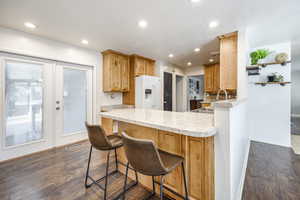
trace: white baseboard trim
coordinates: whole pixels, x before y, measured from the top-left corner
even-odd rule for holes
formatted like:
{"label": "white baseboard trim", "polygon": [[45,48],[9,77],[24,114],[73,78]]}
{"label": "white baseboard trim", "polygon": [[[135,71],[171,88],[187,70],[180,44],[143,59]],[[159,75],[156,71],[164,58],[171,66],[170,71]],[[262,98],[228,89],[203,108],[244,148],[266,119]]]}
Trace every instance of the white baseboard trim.
{"label": "white baseboard trim", "polygon": [[300,118],[300,114],[291,114],[291,117],[298,118]]}
{"label": "white baseboard trim", "polygon": [[[286,147],[290,148],[291,146],[291,144],[281,144],[267,141],[263,141],[258,139],[252,138],[250,138],[251,141],[263,143],[268,144],[275,145],[279,146]],[[291,134],[289,132],[289,138]]]}
{"label": "white baseboard trim", "polygon": [[248,141],[245,158],[243,164],[242,174],[241,175],[239,187],[237,193],[236,200],[241,200],[242,198],[244,184],[246,173],[248,161],[249,154],[251,141],[250,138]]}

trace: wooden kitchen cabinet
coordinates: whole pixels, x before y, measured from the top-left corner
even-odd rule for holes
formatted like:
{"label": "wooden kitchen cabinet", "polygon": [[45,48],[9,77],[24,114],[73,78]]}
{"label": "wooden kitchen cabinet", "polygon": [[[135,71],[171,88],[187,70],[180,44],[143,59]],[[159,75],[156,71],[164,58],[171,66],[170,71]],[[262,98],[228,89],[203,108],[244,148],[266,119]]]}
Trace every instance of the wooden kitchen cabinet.
{"label": "wooden kitchen cabinet", "polygon": [[101,120],[101,125],[104,130],[107,136],[108,135],[112,135],[113,133],[113,120],[109,118],[102,117]]}
{"label": "wooden kitchen cabinet", "polygon": [[123,94],[123,104],[130,105],[135,105],[135,77],[143,75],[155,76],[155,60],[153,60],[149,58],[144,57],[134,54],[130,56],[129,81],[129,91],[124,93]]}
{"label": "wooden kitchen cabinet", "polygon": [[146,75],[154,76],[155,66],[155,61],[149,58],[143,57],[139,55],[133,54],[131,57],[133,66],[134,74],[135,76]]}
{"label": "wooden kitchen cabinet", "polygon": [[236,91],[237,89],[237,46],[238,34],[239,33],[236,32],[228,34],[219,37],[220,41],[220,87],[227,90],[232,91]]}
{"label": "wooden kitchen cabinet", "polygon": [[107,50],[103,52],[102,51],[103,59],[103,91],[106,92],[125,92],[129,91],[130,87],[129,72],[130,74],[129,63],[129,56],[125,54],[115,51],[111,50]]}
{"label": "wooden kitchen cabinet", "polygon": [[225,89],[229,92],[235,94],[237,89],[237,32],[228,34],[219,37],[220,43],[220,64],[210,64],[205,66],[205,92],[215,94],[217,93],[219,89]]}
{"label": "wooden kitchen cabinet", "polygon": [[144,75],[146,71],[146,67],[144,59],[138,57],[134,57],[134,68],[135,76]]}
{"label": "wooden kitchen cabinet", "polygon": [[[142,126],[130,123],[119,121],[119,135],[124,131],[130,136],[135,138],[152,140],[156,144],[158,148],[171,153],[179,155],[185,158],[184,162],[190,200],[215,200],[215,181],[214,173],[215,175],[214,137],[204,137],[196,138],[175,133]],[[165,185],[175,191],[182,195],[185,195],[181,166],[179,166],[171,172],[173,173],[168,174],[165,179]],[[138,173],[139,183],[145,187],[152,190],[152,181],[151,177]],[[118,158],[122,163],[127,163],[127,159],[123,148],[117,149]],[[166,190],[163,191],[176,200],[182,199]],[[128,174],[131,179],[135,180],[135,175],[133,170],[129,170]],[[125,166],[119,165],[120,172],[125,173]],[[159,183],[160,179],[155,178]],[[159,190],[155,191],[159,193]]]}
{"label": "wooden kitchen cabinet", "polygon": [[204,82],[204,88],[205,92],[210,93],[216,93],[220,88],[220,65],[217,63],[215,64],[206,65],[204,71],[205,69]]}

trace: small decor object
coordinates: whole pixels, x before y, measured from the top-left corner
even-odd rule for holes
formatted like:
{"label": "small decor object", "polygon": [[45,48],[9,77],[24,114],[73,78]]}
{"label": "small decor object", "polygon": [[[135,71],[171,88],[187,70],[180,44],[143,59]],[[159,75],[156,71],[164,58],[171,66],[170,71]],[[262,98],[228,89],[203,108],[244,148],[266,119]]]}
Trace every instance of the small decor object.
{"label": "small decor object", "polygon": [[259,72],[260,68],[258,67],[252,67],[248,69],[247,68],[248,74],[248,76],[253,76],[258,75],[261,73]]}
{"label": "small decor object", "polygon": [[268,82],[275,82],[275,75],[271,75],[267,76],[268,80]]}
{"label": "small decor object", "polygon": [[277,63],[286,63],[288,60],[288,54],[286,53],[280,53],[276,55],[275,60]]}
{"label": "small decor object", "polygon": [[250,53],[251,61],[251,65],[256,65],[260,59],[263,59],[269,55],[272,52],[267,49],[259,49],[255,51]]}
{"label": "small decor object", "polygon": [[284,77],[282,75],[278,75],[278,73],[273,73],[266,78],[268,78],[268,82],[283,82],[284,81]]}

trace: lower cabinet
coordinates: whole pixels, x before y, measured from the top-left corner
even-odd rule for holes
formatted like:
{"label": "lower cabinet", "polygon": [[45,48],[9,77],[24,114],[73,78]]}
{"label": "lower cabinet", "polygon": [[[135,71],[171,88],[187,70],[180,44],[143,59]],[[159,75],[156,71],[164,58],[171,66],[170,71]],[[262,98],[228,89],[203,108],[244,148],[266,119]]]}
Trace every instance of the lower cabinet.
{"label": "lower cabinet", "polygon": [[106,135],[110,135],[113,134],[113,120],[109,118],[106,118],[102,117],[101,120],[101,125],[104,130],[106,134]]}
{"label": "lower cabinet", "polygon": [[[175,134],[170,132],[162,131],[158,130],[158,145],[159,149],[175,154],[182,156],[183,156],[181,141],[182,138],[181,135]],[[183,184],[182,173],[181,166],[175,169],[172,173],[168,174],[165,178],[165,185],[178,193],[182,194]],[[178,197],[176,196],[170,192],[166,191],[165,191],[167,194],[174,198]]]}
{"label": "lower cabinet", "polygon": [[[187,180],[187,184],[190,200],[215,200],[214,189],[214,137],[201,138],[189,137],[174,133],[141,126],[118,121],[119,125],[119,133],[124,131],[129,135],[136,138],[153,140],[158,148],[171,153],[183,156],[185,159],[185,169]],[[175,191],[185,196],[183,177],[181,169],[179,165],[173,172],[166,176],[165,181],[165,185]],[[152,181],[151,177],[138,174],[140,183],[152,191]],[[123,147],[118,150],[118,157],[120,161],[127,163],[127,161]],[[164,189],[165,193],[176,200],[182,199]],[[135,178],[134,173],[129,169],[129,177],[134,180]],[[125,172],[125,167],[120,166],[120,171]],[[159,188],[156,184],[156,192],[159,193]],[[160,176],[155,179],[160,182]]]}
{"label": "lower cabinet", "polygon": [[186,150],[185,155],[189,181],[188,180],[189,195],[192,200],[203,200],[201,199],[210,200],[214,200],[214,142],[213,137],[201,138],[187,137],[186,147],[185,145]]}

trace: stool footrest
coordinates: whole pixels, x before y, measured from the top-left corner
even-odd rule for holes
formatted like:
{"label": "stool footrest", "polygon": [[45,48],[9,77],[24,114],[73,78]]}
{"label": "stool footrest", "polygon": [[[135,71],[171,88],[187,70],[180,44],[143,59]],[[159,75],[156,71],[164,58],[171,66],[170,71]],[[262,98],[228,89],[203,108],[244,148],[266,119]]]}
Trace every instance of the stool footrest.
{"label": "stool footrest", "polygon": [[[104,191],[106,189],[98,183],[102,181],[102,180],[106,178],[106,176],[105,176],[102,177],[96,180],[95,180],[90,176],[87,177],[93,182],[90,184],[86,185],[87,188],[92,186],[94,184],[98,186],[98,187]],[[139,182],[135,181],[131,183],[130,183],[126,189],[127,190],[123,191],[114,198],[112,199],[114,200],[118,200],[122,195],[133,187],[137,185],[138,183]],[[110,172],[107,176],[110,176],[119,172],[118,170],[113,170],[115,171]]]}
{"label": "stool footrest", "polygon": [[[175,191],[164,185],[163,184],[163,188],[176,195],[177,196],[178,196],[183,199],[185,200],[186,198],[186,197],[180,194]],[[153,182],[157,184],[160,185],[160,182],[156,181]]]}
{"label": "stool footrest", "polygon": [[[93,185],[94,184],[95,184],[103,190],[105,189],[98,183],[101,182],[104,178],[105,180],[106,176],[104,176],[96,180],[94,180],[91,176],[87,176],[92,182],[92,183],[87,185],[86,187],[89,187]],[[106,175],[109,176],[110,176],[118,172],[118,170],[115,170],[113,171]]]}

